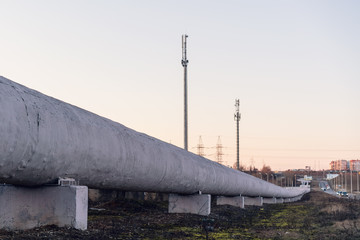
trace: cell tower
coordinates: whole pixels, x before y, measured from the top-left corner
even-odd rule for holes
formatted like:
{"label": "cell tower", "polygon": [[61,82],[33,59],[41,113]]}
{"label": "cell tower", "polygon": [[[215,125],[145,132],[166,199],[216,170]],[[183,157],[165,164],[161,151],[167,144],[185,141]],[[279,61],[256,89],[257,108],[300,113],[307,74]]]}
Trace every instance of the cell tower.
{"label": "cell tower", "polygon": [[187,103],[187,67],[188,63],[187,56],[187,39],[188,35],[184,34],[183,36],[182,34],[182,62],[181,60],[182,65],[184,68],[184,149],[187,150],[188,150],[188,122]]}
{"label": "cell tower", "polygon": [[201,156],[202,156],[206,155],[204,153],[204,146],[202,141],[202,137],[200,135],[199,137],[199,142],[197,146],[197,154]]}
{"label": "cell tower", "polygon": [[236,99],[235,102],[235,107],[236,111],[234,115],[234,119],[237,123],[237,142],[236,140],[237,148],[237,170],[241,169],[240,168],[240,164],[239,147],[239,122],[241,118],[241,114],[239,112],[240,103],[239,99]]}
{"label": "cell tower", "polygon": [[222,156],[224,155],[222,150],[223,148],[220,137],[219,135],[218,140],[218,141],[216,145],[216,149],[217,151],[216,156],[216,160],[218,163],[223,164],[223,161]]}

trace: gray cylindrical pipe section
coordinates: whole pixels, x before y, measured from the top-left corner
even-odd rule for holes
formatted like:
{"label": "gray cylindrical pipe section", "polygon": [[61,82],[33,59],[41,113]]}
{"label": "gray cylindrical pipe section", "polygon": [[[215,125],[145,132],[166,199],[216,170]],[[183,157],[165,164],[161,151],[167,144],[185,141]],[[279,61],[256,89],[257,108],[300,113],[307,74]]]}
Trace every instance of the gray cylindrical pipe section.
{"label": "gray cylindrical pipe section", "polygon": [[251,196],[278,197],[292,197],[300,195],[309,190],[300,188],[291,190],[284,189],[251,176],[226,167],[167,143],[130,129],[122,125],[79,108],[42,94],[0,76],[0,182],[18,185],[35,186],[51,183],[59,177],[71,177],[92,188],[105,188],[135,191],[166,192],[185,194],[191,194],[200,191],[207,194],[235,196],[240,194]]}

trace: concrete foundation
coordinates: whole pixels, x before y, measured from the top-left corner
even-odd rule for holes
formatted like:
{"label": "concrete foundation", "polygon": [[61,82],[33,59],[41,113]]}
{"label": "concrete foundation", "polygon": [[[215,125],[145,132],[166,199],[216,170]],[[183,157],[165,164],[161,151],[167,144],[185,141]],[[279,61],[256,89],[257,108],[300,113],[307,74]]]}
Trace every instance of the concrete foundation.
{"label": "concrete foundation", "polygon": [[47,225],[55,225],[61,227],[67,226],[82,230],[87,230],[88,193],[88,188],[85,186],[46,186],[34,188],[20,187],[9,185],[0,185],[0,228],[8,230],[24,230]]}
{"label": "concrete foundation", "polygon": [[297,201],[301,200],[301,199],[303,195],[300,195],[295,197],[294,196],[293,201]]}
{"label": "concrete foundation", "polygon": [[277,202],[276,198],[263,198],[263,203],[266,204],[276,204]]}
{"label": "concrete foundation", "polygon": [[284,203],[284,199],[282,198],[278,198],[276,199],[277,203]]}
{"label": "concrete foundation", "polygon": [[210,214],[211,204],[211,195],[207,194],[182,195],[174,194],[169,194],[169,207],[168,209],[169,213],[189,213],[206,216]]}
{"label": "concrete foundation", "polygon": [[218,196],[217,199],[217,205],[229,205],[237,207],[244,208],[244,197],[240,196],[230,197],[222,196]]}
{"label": "concrete foundation", "polygon": [[284,201],[285,203],[289,203],[293,201],[292,200],[291,198],[285,198]]}
{"label": "concrete foundation", "polygon": [[244,204],[247,205],[258,206],[262,206],[263,204],[263,197],[244,197]]}

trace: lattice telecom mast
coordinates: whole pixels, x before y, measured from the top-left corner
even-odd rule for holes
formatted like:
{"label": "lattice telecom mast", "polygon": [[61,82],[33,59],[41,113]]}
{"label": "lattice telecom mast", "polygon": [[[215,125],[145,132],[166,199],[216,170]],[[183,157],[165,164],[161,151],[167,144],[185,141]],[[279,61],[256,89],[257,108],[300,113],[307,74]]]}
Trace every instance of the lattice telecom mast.
{"label": "lattice telecom mast", "polygon": [[241,118],[241,114],[239,113],[239,109],[240,103],[239,99],[236,99],[235,101],[235,105],[236,111],[234,115],[234,118],[237,123],[237,163],[236,161],[237,165],[237,170],[241,169],[240,168],[240,164],[239,147],[239,122]]}
{"label": "lattice telecom mast", "polygon": [[188,64],[186,48],[187,43],[186,40],[188,36],[189,35],[184,34],[183,36],[182,34],[182,62],[181,60],[182,65],[184,68],[184,149],[187,150],[188,150],[188,124],[187,105],[187,64]]}
{"label": "lattice telecom mast", "polygon": [[200,135],[199,137],[199,142],[197,146],[197,152],[199,156],[204,156],[204,146],[202,141],[202,137]]}
{"label": "lattice telecom mast", "polygon": [[222,156],[224,155],[222,149],[223,148],[220,137],[219,135],[218,140],[216,147],[217,152],[216,155],[216,161],[221,164],[223,164],[223,161]]}

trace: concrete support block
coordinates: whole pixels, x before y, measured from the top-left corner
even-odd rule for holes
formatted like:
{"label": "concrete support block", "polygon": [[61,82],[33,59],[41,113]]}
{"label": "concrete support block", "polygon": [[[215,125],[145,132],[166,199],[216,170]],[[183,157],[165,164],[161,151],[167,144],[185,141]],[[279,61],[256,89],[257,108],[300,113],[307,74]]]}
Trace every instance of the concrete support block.
{"label": "concrete support block", "polygon": [[292,202],[298,201],[301,200],[301,199],[303,195],[300,195],[292,198]]}
{"label": "concrete support block", "polygon": [[207,194],[182,195],[174,194],[169,194],[169,207],[168,209],[169,213],[189,213],[207,216],[208,215],[210,214],[211,205],[211,195]]}
{"label": "concrete support block", "polygon": [[244,204],[246,205],[261,206],[263,205],[263,197],[244,197]]}
{"label": "concrete support block", "polygon": [[282,198],[277,198],[276,201],[278,203],[284,203],[284,199]]}
{"label": "concrete support block", "polygon": [[275,198],[263,198],[263,203],[266,204],[276,204],[277,203],[277,199]]}
{"label": "concrete support block", "polygon": [[291,199],[292,198],[284,198],[284,202],[287,203],[292,202]]}
{"label": "concrete support block", "polygon": [[222,196],[218,196],[217,199],[217,205],[229,205],[237,207],[244,208],[244,197],[240,196],[230,197]]}
{"label": "concrete support block", "polygon": [[83,230],[87,230],[88,192],[88,188],[85,186],[46,186],[34,188],[21,187],[8,185],[2,185],[0,188],[0,228],[8,230],[23,230],[48,225],[55,225],[61,227],[67,226]]}

